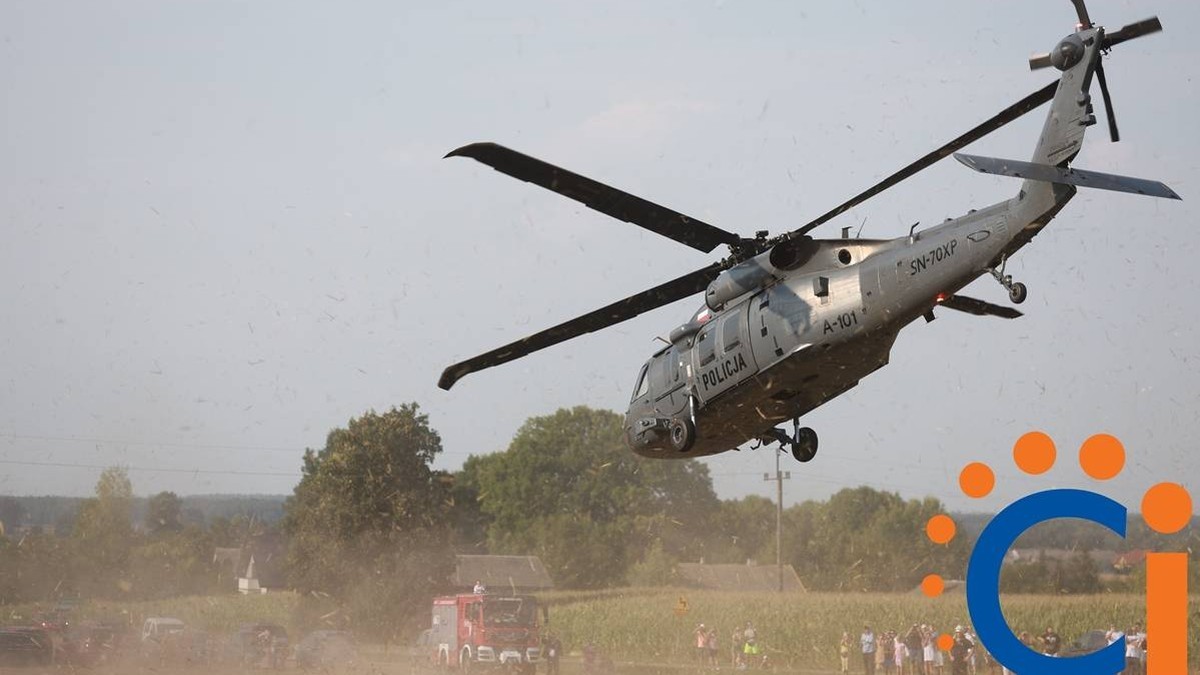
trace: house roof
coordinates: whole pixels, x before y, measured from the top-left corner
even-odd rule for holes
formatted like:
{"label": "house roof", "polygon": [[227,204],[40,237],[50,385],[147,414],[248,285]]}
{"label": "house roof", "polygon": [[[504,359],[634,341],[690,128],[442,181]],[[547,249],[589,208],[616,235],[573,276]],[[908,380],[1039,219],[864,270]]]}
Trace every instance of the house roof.
{"label": "house roof", "polygon": [[464,555],[457,555],[454,585],[458,588],[472,588],[477,580],[495,592],[504,589],[523,590],[548,590],[554,588],[554,583],[538,556]]}
{"label": "house roof", "polygon": [[[677,567],[680,578],[685,584],[705,589],[739,591],[777,591],[779,587],[779,570],[775,565],[733,564],[680,563]],[[807,592],[805,588],[791,564],[783,568],[783,588],[785,592]]]}
{"label": "house roof", "polygon": [[1112,562],[1113,567],[1120,569],[1138,566],[1145,562],[1147,555],[1145,550],[1133,550],[1116,555]]}
{"label": "house roof", "polygon": [[[1032,549],[1011,549],[1004,560],[1004,564],[1061,561],[1067,561],[1081,551],[1074,549],[1030,548]],[[1095,563],[1103,568],[1109,567],[1113,563],[1114,552],[1107,550],[1088,550],[1087,554]]]}
{"label": "house roof", "polygon": [[218,565],[222,573],[237,578],[247,577],[252,560],[254,575],[265,588],[280,588],[286,586],[286,577],[283,567],[283,552],[276,547],[264,545],[252,545],[244,548],[214,548],[213,563]]}

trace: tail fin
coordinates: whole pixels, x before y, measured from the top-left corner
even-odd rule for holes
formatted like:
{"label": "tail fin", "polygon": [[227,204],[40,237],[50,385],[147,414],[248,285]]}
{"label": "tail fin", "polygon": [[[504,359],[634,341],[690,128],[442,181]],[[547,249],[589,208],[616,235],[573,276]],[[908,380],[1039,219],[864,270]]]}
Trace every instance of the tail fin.
{"label": "tail fin", "polygon": [[1062,72],[1056,93],[1031,161],[1035,164],[1066,166],[1080,151],[1087,127],[1096,124],[1096,119],[1089,92],[1092,78],[1099,61],[1103,35],[1103,28],[1086,28],[1060,41],[1051,57]]}

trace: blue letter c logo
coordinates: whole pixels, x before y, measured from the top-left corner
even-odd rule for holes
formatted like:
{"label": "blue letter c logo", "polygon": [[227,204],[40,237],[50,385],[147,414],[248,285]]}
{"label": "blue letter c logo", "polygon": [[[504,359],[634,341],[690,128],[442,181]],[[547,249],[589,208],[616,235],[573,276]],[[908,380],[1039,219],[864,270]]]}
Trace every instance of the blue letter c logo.
{"label": "blue letter c logo", "polygon": [[1011,504],[995,516],[983,531],[975,545],[968,567],[966,589],[968,609],[980,640],[999,662],[1009,669],[1020,673],[1067,675],[1090,675],[1119,673],[1124,667],[1124,643],[1118,641],[1097,652],[1085,656],[1066,658],[1054,658],[1033,651],[1020,642],[1007,625],[999,602],[999,584],[1001,567],[1007,551],[1019,536],[1033,525],[1056,518],[1073,517],[1101,524],[1124,538],[1126,533],[1127,510],[1124,506],[1102,495],[1082,490],[1057,489],[1031,494]]}

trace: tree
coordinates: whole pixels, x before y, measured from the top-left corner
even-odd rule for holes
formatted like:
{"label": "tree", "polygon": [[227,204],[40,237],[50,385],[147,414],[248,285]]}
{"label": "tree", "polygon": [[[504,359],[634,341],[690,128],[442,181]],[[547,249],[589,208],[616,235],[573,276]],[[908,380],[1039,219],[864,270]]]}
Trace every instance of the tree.
{"label": "tree", "polygon": [[426,603],[431,594],[444,587],[453,568],[453,556],[448,544],[447,523],[448,480],[430,466],[442,449],[440,438],[414,402],[381,414],[371,411],[330,432],[323,450],[305,452],[302,479],[285,505],[284,530],[290,537],[288,560],[291,581],[300,591],[326,593],[338,600],[365,632],[392,630],[427,613]]}
{"label": "tree", "polygon": [[631,566],[628,574],[627,581],[630,586],[641,587],[659,587],[675,585],[679,580],[677,570],[677,560],[666,553],[660,541],[654,541],[641,560]]}
{"label": "tree", "polygon": [[182,508],[182,501],[175,493],[163,491],[150,497],[147,503],[144,525],[149,534],[156,534],[168,532],[179,532],[182,528],[181,518]]}
{"label": "tree", "polygon": [[162,529],[151,539],[133,549],[130,554],[130,564],[131,594],[139,598],[156,599],[184,595],[202,595],[214,590],[218,577],[213,560],[213,544],[209,533],[195,525],[185,529],[171,530]]}
{"label": "tree", "polygon": [[0,537],[7,532],[13,532],[22,524],[26,514],[26,510],[18,499],[8,496],[0,497]]}
{"label": "tree", "polygon": [[529,554],[541,556],[559,587],[601,587],[622,583],[631,562],[641,558],[651,542],[659,541],[667,554],[677,557],[702,556],[699,536],[719,507],[706,466],[697,462],[645,460],[630,453],[622,441],[622,418],[615,413],[581,406],[526,420],[505,452],[468,459],[457,479],[463,494],[475,494],[486,523],[489,548],[494,553]]}
{"label": "tree", "polygon": [[104,469],[97,482],[94,497],[83,501],[79,507],[72,535],[79,554],[79,583],[91,592],[103,596],[111,596],[127,590],[129,582],[125,577],[130,551],[134,543],[134,534],[131,521],[133,499],[132,486],[125,469],[118,467]]}
{"label": "tree", "polygon": [[844,489],[833,495],[828,502],[818,505],[807,503],[788,510],[786,518],[798,528],[787,533],[785,559],[794,563],[801,578],[810,589],[894,591],[913,589],[925,574],[934,571],[948,578],[964,575],[970,548],[968,537],[961,531],[948,545],[935,545],[924,536],[925,526],[930,517],[945,511],[937,499],[903,500],[898,494],[859,487]]}

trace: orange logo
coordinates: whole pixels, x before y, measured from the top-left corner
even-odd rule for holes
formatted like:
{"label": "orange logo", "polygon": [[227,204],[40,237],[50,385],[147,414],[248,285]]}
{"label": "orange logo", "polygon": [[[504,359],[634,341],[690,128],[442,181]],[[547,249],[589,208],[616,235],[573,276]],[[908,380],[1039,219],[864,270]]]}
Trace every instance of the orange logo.
{"label": "orange logo", "polygon": [[[1015,639],[1000,613],[998,581],[1001,561],[1016,537],[1034,524],[1061,517],[1081,518],[1102,524],[1124,538],[1127,513],[1125,507],[1102,495],[1088,491],[1053,489],[1029,495],[1009,505],[993,518],[974,545],[966,581],[968,608],[980,639],[1001,664],[1015,671],[1064,675],[1120,672],[1124,667],[1123,640],[1087,656],[1058,659],[1036,653]],[[1147,652],[1147,675],[1167,675],[1187,672],[1187,552],[1152,552],[1147,555],[1147,597],[1146,642],[1154,647]],[[1151,529],[1162,534],[1175,534],[1188,525],[1194,511],[1191,496],[1181,484],[1163,481],[1145,491],[1141,504],[1142,518]],[[1097,481],[1107,481],[1119,475],[1125,466],[1125,448],[1115,436],[1099,433],[1087,439],[1079,450],[1079,463],[1085,474]],[[1013,446],[1015,466],[1028,475],[1041,475],[1054,466],[1058,455],[1053,439],[1038,431],[1025,433]],[[986,463],[970,462],[959,472],[959,487],[966,496],[977,499],[990,495],[996,483],[994,471]],[[945,545],[956,536],[957,526],[948,515],[938,514],[928,520],[925,533],[932,542]],[[929,574],[920,585],[925,596],[937,597],[946,586],[938,574]],[[942,633],[937,642],[941,649],[949,651],[955,638]]]}

